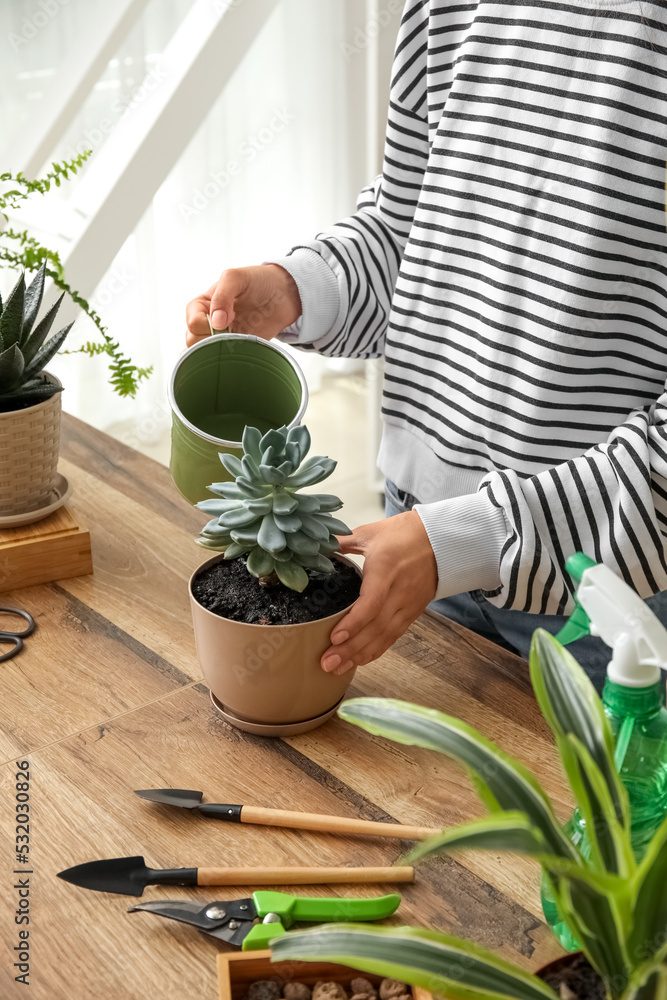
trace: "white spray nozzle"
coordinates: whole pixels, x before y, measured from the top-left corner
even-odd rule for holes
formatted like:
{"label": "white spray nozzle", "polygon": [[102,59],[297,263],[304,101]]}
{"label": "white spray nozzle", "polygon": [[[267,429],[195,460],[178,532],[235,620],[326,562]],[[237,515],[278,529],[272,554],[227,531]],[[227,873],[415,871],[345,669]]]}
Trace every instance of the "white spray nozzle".
{"label": "white spray nozzle", "polygon": [[629,687],[647,687],[660,681],[660,668],[667,669],[667,630],[643,600],[606,565],[598,564],[583,571],[577,593],[577,599],[590,619],[593,632],[614,650],[608,669],[608,677],[612,682]]}

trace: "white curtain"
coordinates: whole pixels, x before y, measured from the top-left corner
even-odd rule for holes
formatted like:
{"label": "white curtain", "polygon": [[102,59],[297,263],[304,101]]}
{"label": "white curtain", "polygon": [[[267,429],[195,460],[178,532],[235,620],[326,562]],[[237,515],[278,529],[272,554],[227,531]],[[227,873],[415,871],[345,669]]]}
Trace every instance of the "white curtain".
{"label": "white curtain", "polygon": [[[65,382],[64,408],[103,428],[122,420],[134,420],[147,440],[167,427],[166,383],[183,345],[185,302],[208,287],[226,266],[260,263],[350,212],[358,189],[366,179],[364,63],[367,47],[379,29],[385,51],[392,48],[399,17],[396,6],[380,26],[369,25],[367,0],[284,0],[261,27],[250,52],[165,182],[159,188],[148,210],[91,298],[112,335],[139,365],[154,365],[155,372],[134,400],[121,400],[106,384],[105,358],[60,357],[50,366]],[[0,60],[3,156],[0,169],[21,167],[12,161],[12,139],[21,129],[35,128],[58,74],[95,29],[95,15],[107,0],[52,0],[62,7],[23,44],[10,39],[29,34],[35,9],[32,3],[0,1],[0,31],[6,58]],[[60,159],[87,145],[99,150],[144,79],[159,66],[159,56],[193,0],[153,0],[92,90],[77,118],[50,158]],[[67,201],[76,180],[42,202],[37,199],[24,216],[40,227],[40,235],[56,247],[67,224]],[[82,317],[70,337],[71,348],[95,336],[95,327]],[[312,387],[316,389],[323,360],[299,354]]]}

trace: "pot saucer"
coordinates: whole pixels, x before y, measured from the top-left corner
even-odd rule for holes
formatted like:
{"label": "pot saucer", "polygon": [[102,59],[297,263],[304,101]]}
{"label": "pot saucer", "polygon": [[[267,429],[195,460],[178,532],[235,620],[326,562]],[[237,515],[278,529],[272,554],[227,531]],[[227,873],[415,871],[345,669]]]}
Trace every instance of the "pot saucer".
{"label": "pot saucer", "polygon": [[36,522],[49,516],[65,504],[69,499],[72,493],[72,485],[65,476],[59,473],[56,478],[50,497],[50,501],[47,505],[36,510],[13,515],[0,516],[0,529],[18,527]]}
{"label": "pot saucer", "polygon": [[274,724],[256,723],[237,716],[224,706],[211,691],[210,695],[213,705],[227,723],[237,728],[255,735],[277,738],[292,736],[308,732],[322,725],[334,715],[342,702],[343,697],[330,709],[318,716],[302,721],[283,724]]}

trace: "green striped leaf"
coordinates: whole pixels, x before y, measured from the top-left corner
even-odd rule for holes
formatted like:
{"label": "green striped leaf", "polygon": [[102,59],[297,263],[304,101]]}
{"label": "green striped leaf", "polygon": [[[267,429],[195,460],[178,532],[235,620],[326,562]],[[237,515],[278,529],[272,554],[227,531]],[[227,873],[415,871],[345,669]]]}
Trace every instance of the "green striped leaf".
{"label": "green striped leaf", "polygon": [[435,834],[422,842],[412,850],[406,859],[406,863],[410,864],[422,858],[433,854],[464,849],[486,849],[511,852],[536,857],[545,856],[546,850],[543,834],[529,822],[524,813],[518,812],[507,812],[496,814]]}
{"label": "green striped leaf", "polygon": [[648,973],[646,977],[637,988],[632,996],[632,1000],[667,1000],[667,966],[661,965],[660,967]]}
{"label": "green striped leaf", "polygon": [[598,876],[563,865],[560,869],[561,875],[556,881],[552,876],[552,883],[559,912],[576,938],[592,965],[604,979],[611,997],[617,998],[622,996],[628,984],[630,965],[627,952],[626,923],[623,912],[624,907],[629,910],[629,883],[614,876]]}
{"label": "green striped leaf", "polygon": [[634,962],[643,963],[660,956],[664,960],[667,953],[667,820],[665,819],[653,838],[637,871],[635,882],[636,896],[633,917],[633,925],[629,940],[629,952]]}
{"label": "green striped leaf", "polygon": [[432,749],[458,760],[476,776],[476,785],[484,794],[484,802],[491,811],[521,811],[543,836],[548,853],[577,860],[577,852],[558,824],[548,797],[532,774],[522,765],[505,754],[494,744],[468,725],[438,711],[391,699],[360,698],[346,701],[339,710],[340,717],[374,734],[381,735],[400,743]]}
{"label": "green striped leaf", "polygon": [[517,1000],[554,1000],[554,994],[544,983],[480,947],[445,934],[419,928],[373,928],[353,925],[330,925],[304,932],[291,932],[276,939],[271,944],[272,960],[330,961],[351,966],[359,970],[396,979],[456,1000],[513,998]]}
{"label": "green striped leaf", "polygon": [[551,634],[541,628],[534,632],[530,654],[530,668],[532,684],[542,712],[558,741],[572,733],[585,748],[607,784],[617,821],[629,831],[630,824],[627,794],[614,763],[614,736],[600,700],[592,684],[576,660]]}
{"label": "green striped leaf", "polygon": [[636,866],[629,834],[619,823],[609,787],[585,746],[571,733],[567,738],[558,738],[561,757],[566,768],[572,789],[585,822],[586,838],[591,850],[592,867],[628,878],[635,872]]}

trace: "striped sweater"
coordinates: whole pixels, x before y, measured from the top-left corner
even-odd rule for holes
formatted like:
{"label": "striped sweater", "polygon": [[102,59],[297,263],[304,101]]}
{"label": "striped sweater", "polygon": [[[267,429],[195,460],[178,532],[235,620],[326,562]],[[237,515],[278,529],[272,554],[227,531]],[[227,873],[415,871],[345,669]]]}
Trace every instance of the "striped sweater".
{"label": "striped sweater", "polygon": [[667,244],[665,222],[665,162],[667,155],[667,2],[663,0],[469,0],[407,0],[394,61],[383,173],[360,197],[356,213],[276,261],[293,274],[302,297],[303,317],[281,337],[322,354],[386,358],[380,468],[399,488],[413,494],[436,556],[439,578],[437,597],[479,588],[498,607],[553,614],[572,611],[571,585],[563,561],[576,549],[610,565],[644,597],[667,588]]}

